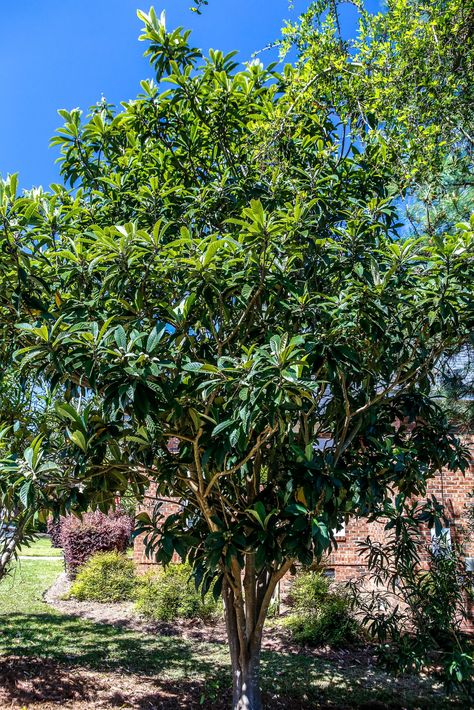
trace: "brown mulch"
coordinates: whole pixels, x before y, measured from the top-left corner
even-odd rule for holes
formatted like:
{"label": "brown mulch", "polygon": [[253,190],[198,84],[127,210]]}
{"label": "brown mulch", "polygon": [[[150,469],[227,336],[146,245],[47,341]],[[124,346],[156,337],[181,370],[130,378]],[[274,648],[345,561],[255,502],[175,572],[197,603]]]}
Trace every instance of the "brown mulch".
{"label": "brown mulch", "polygon": [[[159,680],[127,673],[126,675],[110,672],[102,673],[75,667],[69,667],[61,663],[40,659],[9,656],[8,658],[0,660],[0,709],[5,710],[9,708],[35,710],[56,710],[60,707],[72,710],[89,710],[107,708],[128,708],[136,710],[171,710],[177,708],[192,710],[203,707],[201,700],[206,689],[197,682]],[[229,706],[229,698],[225,697],[211,706],[217,710],[223,710]]]}
{"label": "brown mulch", "polygon": [[[171,623],[150,621],[137,614],[132,603],[120,603],[108,604],[64,598],[69,591],[71,583],[63,572],[44,595],[44,600],[61,613],[87,619],[97,623],[103,623],[148,634],[164,636],[174,636],[200,642],[227,644],[227,636],[224,621],[213,621],[212,624],[197,620],[176,619]],[[287,631],[279,625],[274,624],[270,621],[263,640],[263,650],[292,654],[312,656],[331,661],[336,661],[370,667],[374,662],[374,656],[368,647],[336,649],[329,647],[308,648],[289,642]]]}
{"label": "brown mulch", "polygon": [[[149,678],[129,673],[125,675],[111,672],[103,673],[83,669],[43,659],[10,656],[0,660],[0,710],[57,710],[61,708],[68,710],[102,710],[106,709],[151,710],[198,710],[205,708],[212,710],[228,710],[231,704],[231,691],[219,691],[219,697],[209,695],[206,683],[188,680],[170,681]],[[316,710],[324,708],[328,710],[353,710],[353,705],[322,705],[298,701],[294,698],[263,697],[265,707],[274,710]],[[393,710],[393,706],[375,701],[358,706],[359,710]]]}

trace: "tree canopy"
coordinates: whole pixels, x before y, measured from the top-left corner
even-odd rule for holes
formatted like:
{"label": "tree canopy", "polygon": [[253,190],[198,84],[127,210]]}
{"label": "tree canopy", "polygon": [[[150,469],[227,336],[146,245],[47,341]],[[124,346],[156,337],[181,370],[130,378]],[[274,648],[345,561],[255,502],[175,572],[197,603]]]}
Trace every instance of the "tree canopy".
{"label": "tree canopy", "polygon": [[[347,515],[379,515],[395,488],[402,496],[423,495],[427,479],[443,466],[464,468],[467,455],[432,395],[433,372],[442,355],[467,343],[472,327],[473,223],[466,220],[447,232],[406,237],[399,219],[400,173],[391,158],[398,145],[374,130],[357,139],[345,133],[331,105],[315,100],[311,61],[283,70],[254,61],[240,68],[233,57],[214,50],[207,56],[191,45],[188,31],[166,29],[165,18],[139,12],[155,79],[142,82],[142,93],[119,110],[103,101],[84,120],[79,110],[59,111],[64,121],[52,143],[61,150],[62,184],[16,196],[15,176],[1,183],[0,243],[2,247],[0,301],[4,359],[15,349],[13,368],[56,392],[54,435],[35,442],[43,474],[56,476],[54,486],[44,483],[33,465],[28,473],[13,453],[2,468],[2,487],[7,493],[21,472],[23,504],[51,510],[107,509],[126,490],[140,498],[151,481],[157,485],[156,516],[140,516],[140,529],[147,532],[149,550],[165,563],[175,552],[191,561],[198,583],[224,597],[233,670],[235,707],[259,708],[258,669],[263,624],[276,583],[295,563],[311,564],[335,545],[334,533]],[[170,496],[181,501],[181,511],[160,524],[159,501]]]}
{"label": "tree canopy", "polygon": [[[347,2],[336,0],[316,0],[297,22],[287,24],[283,31],[282,51],[294,45],[299,53],[301,70],[297,77],[301,85],[310,88],[315,100],[333,111],[341,119],[344,135],[363,140],[375,132],[387,144],[395,181],[401,188],[400,197],[408,202],[408,214],[415,228],[422,220],[422,228],[433,231],[469,217],[474,205],[472,177],[474,138],[473,86],[474,48],[471,4],[465,0],[388,0],[381,12],[370,13],[362,3],[355,3],[359,17],[358,29],[350,39],[341,34],[341,20]],[[413,199],[419,208],[413,210]]]}

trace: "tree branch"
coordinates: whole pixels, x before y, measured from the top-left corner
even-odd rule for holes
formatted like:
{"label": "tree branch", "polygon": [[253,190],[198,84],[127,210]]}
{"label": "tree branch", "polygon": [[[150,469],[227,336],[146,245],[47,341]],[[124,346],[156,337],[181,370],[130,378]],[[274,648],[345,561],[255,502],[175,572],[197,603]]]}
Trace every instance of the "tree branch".
{"label": "tree branch", "polygon": [[278,427],[277,425],[272,427],[268,427],[258,436],[257,441],[248,454],[237,464],[226,470],[218,472],[213,475],[204,492],[204,497],[207,497],[218,479],[224,476],[232,475],[248,462],[257,452],[266,441],[277,431]]}

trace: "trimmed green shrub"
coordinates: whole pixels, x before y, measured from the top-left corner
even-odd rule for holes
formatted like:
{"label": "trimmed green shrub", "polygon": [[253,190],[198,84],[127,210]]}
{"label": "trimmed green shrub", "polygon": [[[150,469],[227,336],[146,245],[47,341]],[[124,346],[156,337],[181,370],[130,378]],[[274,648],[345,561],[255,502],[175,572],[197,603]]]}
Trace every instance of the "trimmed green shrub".
{"label": "trimmed green shrub", "polygon": [[129,601],[134,598],[137,585],[137,578],[133,561],[117,551],[95,553],[79,570],[75,580],[68,595],[82,601],[113,602]]}
{"label": "trimmed green shrub", "polygon": [[288,599],[289,604],[296,612],[301,613],[306,612],[313,613],[316,607],[320,606],[322,602],[326,602],[330,589],[330,579],[319,572],[307,571],[302,571],[297,575],[292,584]]}
{"label": "trimmed green shrub", "polygon": [[351,605],[349,596],[345,591],[332,585],[329,580],[320,573],[308,571],[300,573],[296,578],[292,587],[289,600],[293,610],[284,622],[291,632],[293,639],[297,642],[315,646],[328,644],[335,646],[356,642],[360,637],[360,628],[351,613]]}
{"label": "trimmed green shrub", "polygon": [[136,610],[147,618],[159,621],[171,621],[177,618],[196,618],[208,620],[217,614],[219,606],[209,593],[203,599],[200,592],[196,589],[191,576],[191,567],[187,564],[171,564],[170,566],[155,573],[149,573],[141,578],[137,587],[136,596]]}

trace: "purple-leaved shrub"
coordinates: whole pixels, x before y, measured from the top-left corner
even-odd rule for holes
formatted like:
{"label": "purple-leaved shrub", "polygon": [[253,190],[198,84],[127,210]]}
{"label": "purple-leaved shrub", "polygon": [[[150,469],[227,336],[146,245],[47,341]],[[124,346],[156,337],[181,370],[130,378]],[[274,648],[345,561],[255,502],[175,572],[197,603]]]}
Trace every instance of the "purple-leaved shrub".
{"label": "purple-leaved shrub", "polygon": [[97,511],[84,514],[81,519],[74,516],[65,517],[61,521],[60,544],[63,549],[66,566],[69,577],[74,578],[78,569],[82,565],[95,553],[115,550],[119,552],[125,552],[130,542],[133,526],[133,518],[122,511],[117,511],[107,514]]}

